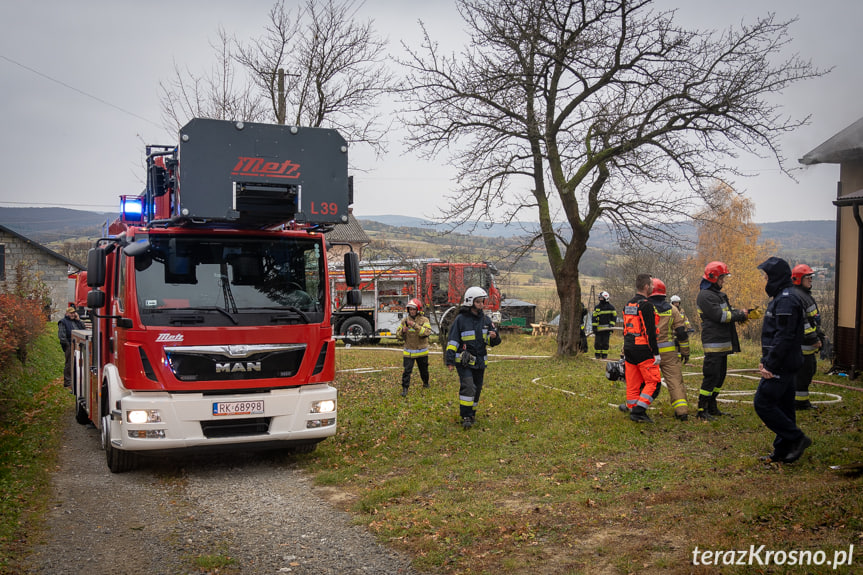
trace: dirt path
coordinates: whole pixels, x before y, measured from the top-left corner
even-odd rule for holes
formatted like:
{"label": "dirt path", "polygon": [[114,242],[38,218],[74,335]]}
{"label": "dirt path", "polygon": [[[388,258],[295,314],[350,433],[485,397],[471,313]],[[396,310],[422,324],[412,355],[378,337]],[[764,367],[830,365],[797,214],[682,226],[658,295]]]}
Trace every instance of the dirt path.
{"label": "dirt path", "polygon": [[[206,573],[250,574],[288,573],[343,574],[412,574],[410,559],[377,544],[373,537],[361,527],[351,524],[351,516],[335,509],[315,492],[309,480],[287,454],[245,454],[153,461],[130,473],[112,474],[106,467],[97,429],[78,425],[70,419],[66,429],[57,472],[53,480],[53,497],[43,539],[36,543],[22,570],[34,574],[109,574],[114,575]],[[200,568],[195,558],[232,558],[236,563],[215,568]]]}

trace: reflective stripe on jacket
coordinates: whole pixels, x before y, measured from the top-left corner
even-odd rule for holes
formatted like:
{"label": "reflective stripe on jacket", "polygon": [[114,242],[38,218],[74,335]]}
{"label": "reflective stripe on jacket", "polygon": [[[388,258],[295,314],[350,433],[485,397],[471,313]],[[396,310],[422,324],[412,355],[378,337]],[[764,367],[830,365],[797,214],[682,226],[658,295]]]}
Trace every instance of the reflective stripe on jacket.
{"label": "reflective stripe on jacket", "polygon": [[794,290],[805,306],[804,311],[804,329],[803,336],[804,340],[801,347],[803,355],[812,355],[818,352],[819,348],[815,345],[822,339],[823,335],[821,331],[821,319],[819,310],[817,304],[811,294],[811,290],[806,289],[801,286],[794,286]]}
{"label": "reflective stripe on jacket", "polygon": [[592,324],[594,331],[603,331],[615,327],[617,315],[616,310],[612,304],[606,301],[601,301],[595,307],[592,314]]}
{"label": "reflective stripe on jacket", "polygon": [[747,314],[741,310],[736,310],[731,307],[727,296],[714,284],[702,280],[702,288],[699,292],[696,301],[697,308],[702,324],[701,336],[704,353],[735,353],[741,351],[735,323],[747,320]]}
{"label": "reflective stripe on jacket", "polygon": [[[432,332],[430,321],[422,313],[418,313],[416,317],[410,318],[409,314],[403,319],[397,331],[397,336],[404,339],[405,344],[404,357],[416,357],[428,355],[428,339]],[[409,319],[413,319],[415,326],[408,326],[405,322]]]}

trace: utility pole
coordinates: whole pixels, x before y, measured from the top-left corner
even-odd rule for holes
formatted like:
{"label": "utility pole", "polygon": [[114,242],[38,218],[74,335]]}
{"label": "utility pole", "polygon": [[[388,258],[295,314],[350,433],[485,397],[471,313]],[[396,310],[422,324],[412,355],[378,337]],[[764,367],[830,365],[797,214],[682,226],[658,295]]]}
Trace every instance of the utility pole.
{"label": "utility pole", "polygon": [[283,68],[278,68],[277,105],[277,123],[281,125],[285,125],[286,105],[285,85],[284,81],[285,77],[285,73]]}

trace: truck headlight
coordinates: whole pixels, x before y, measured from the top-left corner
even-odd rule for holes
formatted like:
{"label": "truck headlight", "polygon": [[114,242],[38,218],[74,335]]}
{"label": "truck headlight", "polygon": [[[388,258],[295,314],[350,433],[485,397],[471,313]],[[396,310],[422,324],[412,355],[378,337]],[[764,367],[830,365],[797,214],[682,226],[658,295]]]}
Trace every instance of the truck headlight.
{"label": "truck headlight", "polygon": [[329,413],[334,412],[336,408],[336,404],[335,400],[322,400],[313,402],[311,406],[310,413]]}
{"label": "truck headlight", "polygon": [[127,422],[133,424],[158,423],[162,422],[159,410],[128,410],[126,413]]}

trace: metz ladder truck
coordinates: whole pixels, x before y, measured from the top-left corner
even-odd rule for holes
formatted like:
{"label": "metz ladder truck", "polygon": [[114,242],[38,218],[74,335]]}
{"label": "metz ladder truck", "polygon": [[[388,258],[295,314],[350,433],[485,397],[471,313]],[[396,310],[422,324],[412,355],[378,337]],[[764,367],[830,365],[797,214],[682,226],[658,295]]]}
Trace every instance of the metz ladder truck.
{"label": "metz ladder truck", "polygon": [[[83,424],[92,422],[100,431],[109,469],[114,473],[132,469],[141,454],[153,455],[183,449],[282,447],[301,452],[312,451],[318,442],[336,433],[337,391],[331,384],[335,370],[325,230],[346,221],[352,194],[345,139],[332,130],[201,119],[193,119],[179,131],[179,146],[147,146],[147,186],[142,195],[121,197],[121,216],[89,252],[87,280],[92,330],[75,331],[73,391],[77,399],[76,420]],[[360,283],[356,254],[351,251],[344,260],[353,287]],[[360,302],[358,290],[349,297]]]}

